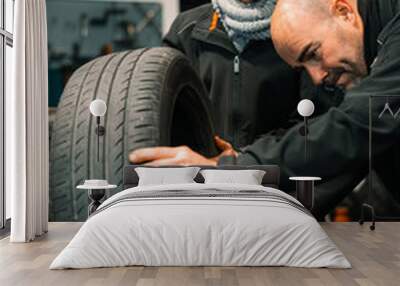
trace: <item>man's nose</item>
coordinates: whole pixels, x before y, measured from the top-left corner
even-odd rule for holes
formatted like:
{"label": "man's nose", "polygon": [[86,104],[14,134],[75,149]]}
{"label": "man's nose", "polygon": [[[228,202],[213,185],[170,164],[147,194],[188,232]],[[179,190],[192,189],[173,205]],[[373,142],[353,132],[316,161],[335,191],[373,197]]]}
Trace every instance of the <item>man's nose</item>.
{"label": "man's nose", "polygon": [[315,85],[319,85],[323,84],[325,78],[327,77],[328,73],[328,72],[324,70],[319,66],[308,66],[306,67],[305,67],[307,71],[311,77]]}

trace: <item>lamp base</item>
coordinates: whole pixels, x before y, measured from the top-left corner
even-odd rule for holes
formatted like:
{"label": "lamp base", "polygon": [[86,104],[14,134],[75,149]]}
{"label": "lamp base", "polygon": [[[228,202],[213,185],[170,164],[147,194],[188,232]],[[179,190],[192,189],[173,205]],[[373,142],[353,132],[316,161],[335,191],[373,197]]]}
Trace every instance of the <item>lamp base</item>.
{"label": "lamp base", "polygon": [[101,204],[101,200],[104,198],[105,194],[105,190],[103,189],[91,189],[88,191],[88,195],[91,201],[88,207],[88,216],[89,216],[97,210],[97,209]]}

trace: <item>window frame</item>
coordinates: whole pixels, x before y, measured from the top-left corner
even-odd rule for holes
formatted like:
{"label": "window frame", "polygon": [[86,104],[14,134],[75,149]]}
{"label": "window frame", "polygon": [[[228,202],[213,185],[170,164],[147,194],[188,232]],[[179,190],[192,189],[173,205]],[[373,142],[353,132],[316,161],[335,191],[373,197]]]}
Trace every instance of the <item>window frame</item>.
{"label": "window frame", "polygon": [[[6,82],[5,78],[6,70],[6,57],[7,59],[6,50],[6,46],[13,48],[13,34],[6,30],[6,0],[0,0],[1,9],[0,11],[1,15],[0,28],[0,231],[0,237],[5,231],[9,231],[9,220],[7,223],[6,212],[6,200],[5,177],[5,109],[5,102]],[[15,0],[7,0],[12,2],[13,8],[12,10],[15,15],[15,9],[14,11],[15,4]]]}

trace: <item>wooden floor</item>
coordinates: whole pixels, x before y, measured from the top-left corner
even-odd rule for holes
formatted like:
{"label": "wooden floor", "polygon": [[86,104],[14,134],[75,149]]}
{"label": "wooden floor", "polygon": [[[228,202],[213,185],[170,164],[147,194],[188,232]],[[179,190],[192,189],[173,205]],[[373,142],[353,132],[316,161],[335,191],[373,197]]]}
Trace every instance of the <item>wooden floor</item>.
{"label": "wooden floor", "polygon": [[48,270],[49,265],[54,258],[59,253],[80,227],[81,223],[51,223],[48,234],[32,243],[26,244],[10,244],[7,238],[0,241],[0,286],[35,285],[69,286],[82,285],[132,285],[143,286],[164,285],[168,286],[191,285],[223,285],[230,286],[241,285],[246,286],[277,285],[372,285],[400,285],[400,223],[378,223],[376,231],[370,232],[368,225],[360,226],[355,223],[322,223],[323,227],[344,253],[352,264],[353,268],[348,270],[328,269],[311,269],[276,267],[135,267],[80,270]]}

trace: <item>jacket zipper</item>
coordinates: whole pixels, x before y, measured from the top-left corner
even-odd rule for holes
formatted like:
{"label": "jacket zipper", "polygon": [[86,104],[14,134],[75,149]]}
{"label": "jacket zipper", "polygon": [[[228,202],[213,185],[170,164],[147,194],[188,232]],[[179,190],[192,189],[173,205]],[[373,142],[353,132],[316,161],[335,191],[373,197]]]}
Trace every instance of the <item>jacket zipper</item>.
{"label": "jacket zipper", "polygon": [[230,120],[230,124],[231,132],[233,140],[232,144],[237,147],[240,142],[238,142],[238,141],[235,123],[235,119],[234,116],[237,109],[237,106],[240,95],[240,68],[241,70],[240,63],[240,58],[237,54],[234,58],[233,63],[234,83],[231,106],[231,111],[232,111]]}
{"label": "jacket zipper", "polygon": [[234,58],[234,74],[236,75],[240,73],[240,59],[238,55],[237,54]]}

